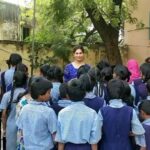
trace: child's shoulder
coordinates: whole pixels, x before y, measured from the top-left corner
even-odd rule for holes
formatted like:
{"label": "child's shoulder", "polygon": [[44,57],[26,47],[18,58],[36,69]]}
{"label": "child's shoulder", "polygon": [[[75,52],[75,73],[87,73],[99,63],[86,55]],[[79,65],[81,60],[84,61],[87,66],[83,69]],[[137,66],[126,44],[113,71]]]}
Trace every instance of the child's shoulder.
{"label": "child's shoulder", "polygon": [[69,114],[70,111],[70,113],[78,111],[79,112],[83,112],[88,114],[92,114],[97,112],[96,111],[89,107],[84,104],[79,106],[79,107],[76,105],[72,105],[72,104],[62,109],[59,113],[60,114],[58,115]]}

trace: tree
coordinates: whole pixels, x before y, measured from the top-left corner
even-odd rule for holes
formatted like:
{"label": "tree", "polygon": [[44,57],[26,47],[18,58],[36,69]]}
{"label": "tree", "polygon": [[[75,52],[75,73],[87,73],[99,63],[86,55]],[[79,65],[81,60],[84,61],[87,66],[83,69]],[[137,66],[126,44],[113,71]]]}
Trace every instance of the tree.
{"label": "tree", "polygon": [[54,53],[54,57],[64,58],[62,59],[66,62],[70,61],[69,60],[69,55],[71,47],[76,44],[80,43],[88,47],[98,42],[101,43],[103,40],[106,50],[107,57],[111,64],[115,64],[122,63],[121,57],[118,45],[118,41],[119,31],[122,26],[123,28],[124,21],[127,21],[133,23],[137,22],[136,18],[132,18],[131,14],[136,7],[137,0],[48,0],[40,1],[42,0],[37,0],[37,8],[36,19],[37,23],[36,28],[36,36],[35,41],[44,45],[50,45],[50,46]]}

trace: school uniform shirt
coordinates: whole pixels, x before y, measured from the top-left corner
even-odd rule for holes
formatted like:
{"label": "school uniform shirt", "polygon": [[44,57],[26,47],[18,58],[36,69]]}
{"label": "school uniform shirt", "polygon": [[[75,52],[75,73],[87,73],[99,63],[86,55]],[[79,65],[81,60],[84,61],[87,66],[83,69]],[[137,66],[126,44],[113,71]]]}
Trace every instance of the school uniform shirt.
{"label": "school uniform shirt", "polygon": [[[13,99],[11,105],[11,109],[9,115],[7,119],[6,128],[6,141],[7,139],[6,148],[8,150],[16,150],[17,140],[17,133],[16,118],[16,103],[13,102],[17,99],[17,98],[19,94],[25,92],[25,89],[23,88],[17,88],[14,90],[14,94]],[[0,106],[0,107],[2,110],[7,109],[10,99],[11,91],[7,91],[9,92],[6,92],[3,96]]]}
{"label": "school uniform shirt", "polygon": [[56,115],[54,111],[50,108],[46,106],[43,102],[34,101],[30,101],[29,104],[25,105],[22,109],[16,123],[18,127],[19,130],[20,128],[23,132],[24,144],[26,150],[49,150],[53,148],[54,146],[52,135],[53,134],[56,132],[57,122]]}
{"label": "school uniform shirt", "polygon": [[86,94],[84,98],[84,101],[85,105],[93,109],[98,113],[99,109],[104,106],[106,105],[105,100],[101,97],[96,96],[93,92],[86,92]]}
{"label": "school uniform shirt", "polygon": [[59,99],[60,95],[59,88],[61,84],[60,82],[53,82],[52,85],[53,83],[53,88],[51,90],[51,95],[52,101],[53,103],[57,103]]}
{"label": "school uniform shirt", "polygon": [[56,103],[54,103],[51,105],[51,109],[52,107],[55,112],[58,117],[58,115],[59,111],[68,106],[71,105],[72,102],[71,101],[67,99],[62,99],[64,100],[60,100]]}
{"label": "school uniform shirt", "polygon": [[84,143],[94,144],[98,143],[101,137],[101,121],[97,113],[92,109],[88,107],[82,102],[71,102],[73,103],[69,106],[61,110],[58,115],[58,122],[57,131],[55,139],[57,142],[64,143],[68,143],[68,142],[76,144],[86,144]]}
{"label": "school uniform shirt", "polygon": [[150,96],[147,96],[147,100],[150,100]]}
{"label": "school uniform shirt", "polygon": [[[145,131],[140,122],[134,109],[132,109],[132,113],[131,124],[131,130],[134,135],[135,133],[135,138],[136,144],[141,146],[144,147],[145,147],[146,144],[145,139],[145,134],[144,136]],[[114,99],[109,101],[109,106],[113,108],[123,108],[125,106],[125,102],[124,104],[121,99]],[[101,111],[99,111],[99,115],[101,120],[103,120],[103,117]]]}
{"label": "school uniform shirt", "polygon": [[9,69],[5,71],[4,80],[5,78],[5,82],[6,92],[9,85],[10,86],[12,83],[15,70],[15,67],[13,67],[9,68]]}
{"label": "school uniform shirt", "polygon": [[148,119],[145,120],[145,122],[144,120],[142,124],[145,130],[146,146],[146,150],[150,150],[150,118]]}

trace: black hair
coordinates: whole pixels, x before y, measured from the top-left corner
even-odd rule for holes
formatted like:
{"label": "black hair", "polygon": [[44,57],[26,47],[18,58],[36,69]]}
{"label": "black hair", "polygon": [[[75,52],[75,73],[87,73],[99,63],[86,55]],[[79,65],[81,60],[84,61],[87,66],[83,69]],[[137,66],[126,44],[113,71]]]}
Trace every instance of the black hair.
{"label": "black hair", "polygon": [[16,66],[18,64],[22,62],[22,58],[19,54],[15,53],[12,53],[7,61],[6,61],[9,67],[12,65],[12,66]]}
{"label": "black hair", "polygon": [[89,92],[93,90],[93,89],[96,84],[96,81],[93,77],[92,79],[90,75],[86,73],[86,74],[81,75],[79,79],[80,79],[85,88],[86,92]]}
{"label": "black hair", "polygon": [[125,80],[129,81],[130,77],[131,74],[126,66],[119,64],[118,66],[117,64],[113,70],[113,72],[120,78],[118,79]]}
{"label": "black hair", "polygon": [[108,82],[108,87],[107,85],[108,89],[108,93],[111,101],[112,98],[113,99],[122,99],[124,95],[124,91],[123,93],[124,89],[124,84],[122,80],[118,79],[113,79]]}
{"label": "black hair", "polygon": [[140,67],[140,69],[142,73],[143,76],[144,74],[144,80],[143,78],[144,82],[147,82],[150,78],[150,63],[143,63]]}
{"label": "black hair", "polygon": [[[15,89],[20,87],[24,87],[26,85],[27,81],[27,75],[23,72],[19,71],[15,71],[14,73],[13,80],[13,86],[11,90],[10,102],[12,102],[14,94]],[[17,101],[16,99],[15,102]]]}
{"label": "black hair", "polygon": [[40,95],[44,95],[48,90],[52,88],[52,83],[46,79],[42,77],[37,77],[34,82],[31,83],[31,87],[30,92],[32,98],[36,100]]}
{"label": "black hair", "polygon": [[48,80],[53,81],[53,80],[56,81],[61,82],[62,84],[63,80],[63,74],[62,70],[59,66],[53,65],[54,66],[50,66],[49,71],[48,69],[47,76]]}
{"label": "black hair", "polygon": [[62,99],[67,97],[67,92],[68,86],[67,88],[67,83],[62,83],[59,88],[60,96],[61,100]]}
{"label": "black hair", "polygon": [[82,74],[87,73],[88,73],[89,69],[90,71],[90,66],[85,64],[85,65],[80,66],[77,71],[77,78],[79,78]]}
{"label": "black hair", "polygon": [[92,80],[96,79],[94,80],[97,82],[101,80],[101,75],[99,69],[97,67],[93,67],[89,69],[91,70],[88,71],[88,75],[89,74],[91,78],[94,78]]}
{"label": "black hair", "polygon": [[146,86],[149,93],[150,93],[150,78],[147,82]]}
{"label": "black hair", "polygon": [[13,85],[16,87],[20,87],[24,86],[27,82],[27,76],[24,72],[20,71],[16,71],[15,73],[14,71],[13,81]]}
{"label": "black hair", "polygon": [[43,76],[47,78],[47,73],[50,67],[50,65],[49,64],[45,64],[40,67],[40,72],[41,72]]}
{"label": "black hair", "polygon": [[123,81],[124,85],[124,91],[123,92],[124,94],[122,99],[124,103],[125,102],[128,106],[134,107],[133,101],[134,103],[134,98],[131,94],[131,89],[129,85],[126,81]]}
{"label": "black hair", "polygon": [[71,100],[76,102],[77,101],[82,101],[85,95],[85,89],[82,83],[79,79],[73,79],[69,81],[68,84],[68,95]]}
{"label": "black hair", "polygon": [[102,69],[100,73],[101,75],[102,80],[107,82],[113,78],[112,72],[112,68],[110,67],[106,67]]}
{"label": "black hair", "polygon": [[146,63],[150,63],[150,57],[147,57],[145,60]]}
{"label": "black hair", "polygon": [[150,115],[150,101],[148,100],[144,100],[140,103],[139,107],[139,111],[143,110],[141,111],[143,111],[148,115]]}
{"label": "black hair", "polygon": [[84,54],[84,50],[83,46],[79,45],[75,46],[73,49],[73,53],[77,52],[76,51],[76,50],[81,49],[81,50]]}
{"label": "black hair", "polygon": [[17,63],[16,70],[17,71],[21,71],[28,74],[28,68],[25,64],[21,63],[19,63],[18,65]]}
{"label": "black hair", "polygon": [[110,67],[110,65],[107,59],[102,59],[96,66],[100,71],[106,67]]}
{"label": "black hair", "polygon": [[18,103],[22,97],[29,93],[30,93],[31,85],[31,83],[35,81],[37,78],[38,77],[33,77],[33,76],[29,78],[27,84],[27,90],[26,88],[25,92],[21,93],[18,95],[16,103]]}

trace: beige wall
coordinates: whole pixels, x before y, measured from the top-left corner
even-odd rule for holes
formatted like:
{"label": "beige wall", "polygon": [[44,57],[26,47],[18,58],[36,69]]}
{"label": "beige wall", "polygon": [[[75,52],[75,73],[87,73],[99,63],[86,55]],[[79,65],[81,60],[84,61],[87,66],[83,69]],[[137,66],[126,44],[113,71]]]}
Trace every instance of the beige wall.
{"label": "beige wall", "polygon": [[[9,57],[11,53],[19,53],[23,58],[23,63],[25,63],[29,68],[29,73],[30,71],[30,62],[28,57],[27,48],[26,46],[20,46],[14,42],[10,44],[1,42],[0,45],[0,68],[2,71],[6,69],[7,69],[6,61]],[[102,47],[98,50],[91,50],[86,52],[85,57],[85,62],[92,65],[93,66],[101,59],[105,57],[104,48],[105,47]],[[47,54],[47,51],[45,54],[44,51],[43,51],[41,56],[39,57],[45,57],[47,55],[51,55],[51,53]],[[62,60],[61,59],[58,63],[58,65],[62,66],[63,64]],[[38,70],[36,70],[35,73],[38,73]],[[72,60],[72,58],[69,59]]]}
{"label": "beige wall", "polygon": [[138,6],[137,10],[134,11],[133,16],[139,19],[138,20],[138,21],[142,21],[143,24],[144,22],[144,28],[141,29],[136,27],[136,25],[132,25],[127,23],[125,23],[125,44],[127,44],[129,48],[128,51],[128,59],[133,58],[137,59],[139,63],[142,63],[145,59],[146,57],[150,56],[150,41],[149,37],[150,31],[149,32],[150,28],[150,0],[138,0]]}

